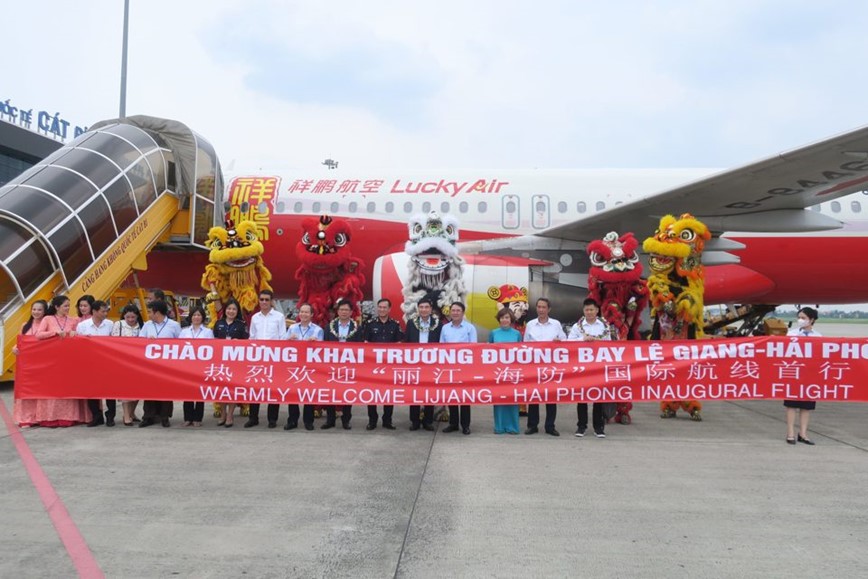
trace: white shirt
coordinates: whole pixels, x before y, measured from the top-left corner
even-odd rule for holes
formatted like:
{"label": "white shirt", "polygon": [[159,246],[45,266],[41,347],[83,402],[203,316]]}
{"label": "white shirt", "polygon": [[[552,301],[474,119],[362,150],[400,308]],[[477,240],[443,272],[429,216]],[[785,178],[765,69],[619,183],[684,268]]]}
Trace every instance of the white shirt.
{"label": "white shirt", "polygon": [[80,323],[77,328],[76,331],[78,335],[91,336],[110,336],[112,331],[113,323],[105,318],[100,326],[96,326],[93,321],[92,317]]}
{"label": "white shirt", "polygon": [[597,340],[611,340],[611,334],[607,325],[598,317],[593,324],[589,324],[584,317],[571,327],[567,340],[576,341],[585,341],[589,338],[593,338]]}
{"label": "white shirt", "polygon": [[284,338],[286,331],[286,322],[283,314],[272,308],[266,316],[260,311],[252,316],[249,335],[250,339],[269,340],[279,340]]}
{"label": "white shirt", "polygon": [[214,338],[213,330],[201,324],[198,329],[194,330],[192,325],[182,329],[179,338],[192,339],[199,339]]}
{"label": "white shirt", "polygon": [[144,323],[139,335],[141,337],[166,339],[171,338],[178,338],[181,332],[181,328],[179,323],[167,317],[166,317],[162,323],[156,323],[153,319]]}
{"label": "white shirt", "polygon": [[[814,330],[792,329],[788,331],[787,336],[810,337],[822,337],[822,334]],[[82,326],[80,324],[79,328]]]}
{"label": "white shirt", "polygon": [[556,339],[565,340],[566,336],[559,321],[552,318],[548,318],[547,322],[544,324],[535,319],[528,322],[525,329],[524,342],[540,342],[553,341]]}

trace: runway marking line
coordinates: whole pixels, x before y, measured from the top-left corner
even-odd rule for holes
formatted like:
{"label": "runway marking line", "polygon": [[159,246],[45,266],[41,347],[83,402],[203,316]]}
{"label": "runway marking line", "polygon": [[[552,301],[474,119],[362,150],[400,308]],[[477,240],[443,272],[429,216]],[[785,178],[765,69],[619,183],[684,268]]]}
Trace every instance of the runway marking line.
{"label": "runway marking line", "polygon": [[104,578],[104,574],[66,508],[33,454],[19,428],[14,423],[4,401],[0,398],[0,412],[25,468],[67,552],[80,577],[97,579]]}

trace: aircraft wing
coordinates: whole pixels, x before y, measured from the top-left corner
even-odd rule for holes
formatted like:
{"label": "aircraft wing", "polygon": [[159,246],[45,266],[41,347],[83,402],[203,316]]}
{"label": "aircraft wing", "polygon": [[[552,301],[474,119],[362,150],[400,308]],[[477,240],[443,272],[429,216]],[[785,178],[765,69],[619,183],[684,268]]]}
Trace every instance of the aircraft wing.
{"label": "aircraft wing", "polygon": [[726,231],[788,232],[824,230],[840,227],[840,222],[817,212],[803,210],[808,207],[868,188],[868,126],[782,153],[772,157],[614,207],[539,233],[542,237],[581,242],[599,238],[611,231],[622,233],[631,231],[640,238],[653,233],[661,215],[691,213],[705,222],[716,235]]}

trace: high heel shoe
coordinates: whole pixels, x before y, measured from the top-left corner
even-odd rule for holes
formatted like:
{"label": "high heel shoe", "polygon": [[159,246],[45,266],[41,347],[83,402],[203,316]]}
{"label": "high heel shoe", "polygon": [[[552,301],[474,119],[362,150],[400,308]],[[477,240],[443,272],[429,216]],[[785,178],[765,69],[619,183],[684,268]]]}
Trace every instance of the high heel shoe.
{"label": "high heel shoe", "polygon": [[805,438],[804,438],[800,435],[798,435],[797,439],[798,441],[807,445],[815,445],[815,444],[812,440]]}
{"label": "high heel shoe", "polygon": [[222,421],[217,423],[217,426],[226,426],[226,421],[224,420]]}
{"label": "high heel shoe", "polygon": [[787,444],[794,445],[796,444],[796,439],[794,438],[787,437],[786,440]]}

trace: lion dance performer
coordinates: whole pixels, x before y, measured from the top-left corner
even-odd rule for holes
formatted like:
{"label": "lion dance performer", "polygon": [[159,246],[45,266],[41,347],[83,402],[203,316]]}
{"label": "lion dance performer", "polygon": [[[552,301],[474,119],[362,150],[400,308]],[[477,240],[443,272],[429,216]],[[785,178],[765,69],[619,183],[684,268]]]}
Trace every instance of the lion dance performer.
{"label": "lion dance performer", "polygon": [[[615,232],[610,232],[601,240],[595,240],[588,245],[587,250],[591,264],[588,283],[589,297],[594,299],[601,307],[600,315],[613,329],[614,338],[620,340],[638,340],[642,313],[648,304],[648,288],[641,277],[643,269],[637,252],[639,244],[632,232],[620,236]],[[632,402],[616,403],[615,423],[631,424]]]}
{"label": "lion dance performer", "polygon": [[[671,215],[663,216],[655,233],[644,241],[643,249],[650,254],[649,265],[652,272],[648,279],[653,324],[651,338],[666,340],[703,338],[704,286],[704,272],[701,257],[705,244],[712,236],[705,225],[690,214],[683,214],[677,218]],[[674,418],[679,407],[685,409],[693,420],[701,421],[701,404],[698,400],[685,401],[661,401],[661,418]]]}
{"label": "lion dance performer", "polygon": [[314,311],[313,322],[324,328],[331,320],[330,313],[339,300],[348,300],[353,306],[352,318],[359,319],[361,314],[360,305],[363,297],[362,288],[367,280],[362,272],[365,263],[352,254],[352,230],[349,223],[342,219],[324,215],[319,218],[308,218],[302,221],[302,236],[296,247],[296,255],[300,263],[295,273],[295,278],[299,283],[299,303],[310,303]]}
{"label": "lion dance performer", "polygon": [[[211,227],[207,243],[210,248],[209,261],[201,280],[201,287],[208,292],[206,299],[210,322],[212,327],[222,315],[223,305],[231,298],[237,299],[242,309],[241,316],[251,313],[257,307],[259,292],[266,289],[271,290],[270,281],[272,276],[263,261],[264,248],[259,238],[256,224],[251,221],[241,221],[236,227],[231,220],[227,220],[224,227]],[[222,405],[214,403],[214,417],[222,416]],[[248,415],[248,405],[244,404],[241,411],[242,415]]]}
{"label": "lion dance performer", "polygon": [[405,245],[405,251],[410,257],[409,266],[409,279],[403,289],[404,301],[402,305],[405,321],[409,321],[417,315],[416,308],[418,301],[423,297],[428,297],[437,305],[441,316],[447,311],[452,303],[458,301],[465,303],[467,294],[467,290],[463,280],[464,261],[458,253],[456,245],[459,234],[458,222],[451,214],[442,215],[432,210],[427,216],[417,214],[409,222],[409,238]]}
{"label": "lion dance performer", "polygon": [[[418,316],[417,305],[420,299],[427,297],[437,305],[438,315],[442,318],[455,301],[466,303],[467,289],[463,281],[464,261],[459,254],[456,246],[459,235],[458,221],[451,215],[447,214],[442,216],[436,211],[432,211],[427,215],[414,215],[409,222],[409,238],[405,245],[405,251],[410,257],[408,266],[409,278],[403,289],[403,304],[404,320],[409,323]],[[448,412],[445,407],[438,407],[435,411],[435,416],[441,421],[448,421]]]}

